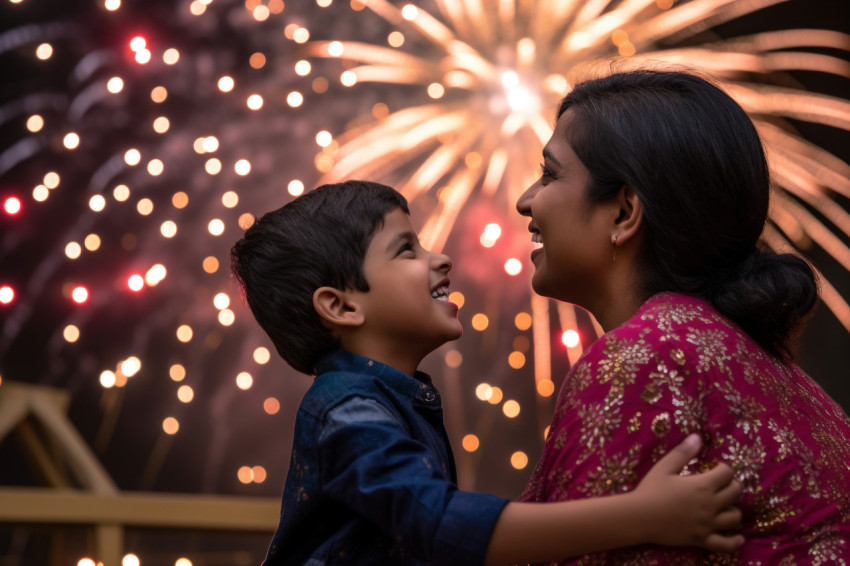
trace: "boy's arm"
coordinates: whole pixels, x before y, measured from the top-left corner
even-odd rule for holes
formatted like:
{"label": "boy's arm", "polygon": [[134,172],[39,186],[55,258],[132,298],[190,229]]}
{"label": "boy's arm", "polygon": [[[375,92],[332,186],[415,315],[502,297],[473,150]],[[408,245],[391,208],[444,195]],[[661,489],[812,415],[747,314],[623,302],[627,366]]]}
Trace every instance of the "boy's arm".
{"label": "boy's arm", "polygon": [[440,455],[421,441],[416,439],[388,406],[374,398],[353,396],[328,411],[316,441],[316,449],[319,455],[318,474],[322,495],[344,506],[388,535],[403,546],[405,555],[434,564],[465,566],[482,563],[495,524],[507,500],[490,494],[462,492],[449,478]]}
{"label": "boy's arm", "polygon": [[714,551],[727,552],[737,549],[743,542],[743,537],[722,535],[717,532],[738,526],[741,519],[740,510],[729,508],[737,502],[741,489],[728,466],[720,465],[706,473],[692,476],[679,476],[678,472],[698,453],[701,444],[698,435],[691,435],[656,464],[634,491],[620,495],[555,503],[509,503],[503,510],[495,527],[487,550],[486,565],[492,565],[547,561],[643,543],[701,546]]}

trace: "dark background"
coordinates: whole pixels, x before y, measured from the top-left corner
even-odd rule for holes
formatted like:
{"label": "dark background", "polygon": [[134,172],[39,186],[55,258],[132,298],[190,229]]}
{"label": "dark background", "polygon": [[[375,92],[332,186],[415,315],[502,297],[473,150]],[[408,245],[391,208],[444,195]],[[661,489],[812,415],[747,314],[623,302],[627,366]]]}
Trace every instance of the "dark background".
{"label": "dark background", "polygon": [[[332,85],[325,94],[310,93],[309,81],[291,72],[302,48],[283,37],[286,24],[308,26],[314,40],[339,38],[381,44],[394,27],[368,10],[356,11],[340,0],[323,9],[310,0],[288,0],[283,11],[260,23],[250,21],[242,2],[214,1],[201,18],[188,15],[188,2],[127,0],[115,14],[90,1],[28,0],[0,4],[0,200],[17,195],[24,210],[13,217],[0,211],[0,281],[17,289],[14,303],[0,306],[0,385],[13,381],[57,387],[71,394],[69,416],[121,489],[276,497],[280,493],[288,463],[291,429],[297,404],[310,379],[284,366],[250,317],[227,270],[228,247],[241,235],[236,219],[245,212],[260,214],[287,201],[288,180],[300,178],[308,189],[316,183],[314,132],[324,128],[337,136],[381,100],[395,112],[410,103],[411,87],[372,83],[347,90]],[[525,367],[513,370],[505,363],[519,336],[532,337],[512,326],[515,313],[529,310],[528,268],[516,279],[503,274],[503,255],[527,246],[527,235],[503,197],[471,200],[454,226],[446,251],[455,258],[454,288],[464,291],[467,301],[460,314],[465,337],[430,356],[424,365],[442,389],[463,487],[514,497],[520,492],[542,447],[542,432],[551,417],[554,398],[535,395],[530,349]],[[179,552],[193,553],[195,564],[258,563],[268,536],[230,536],[132,531],[126,542],[147,564],[172,564]],[[844,0],[790,0],[729,21],[686,40],[692,43],[790,28],[850,31],[850,4]],[[850,407],[850,332],[822,305],[800,337],[799,363],[846,408]],[[52,529],[0,526],[0,564],[46,564],[46,540],[57,541]],[[850,70],[843,77],[803,71],[764,74],[759,81],[850,99]],[[26,461],[14,435],[0,440],[0,485],[38,486],[43,481]],[[850,161],[850,136],[845,129],[784,119],[786,126],[845,161]],[[241,157],[252,159],[252,174],[242,178],[228,169],[215,178],[202,172],[205,158],[192,151],[192,139],[215,134],[222,143],[218,155],[228,166]],[[800,248],[846,298],[850,298],[850,273],[836,258],[813,246]],[[128,43],[136,34],[146,37],[156,59],[166,47],[178,47],[182,57],[177,66],[134,64]],[[97,376],[132,354],[142,359],[142,370],[123,388],[103,389]],[[499,386],[523,408],[517,419],[506,419],[499,406],[481,402],[473,394],[480,381]],[[153,263],[167,265],[165,282],[133,294],[124,285],[128,274],[146,271]],[[556,388],[570,365],[559,340],[561,329],[552,303],[552,373]],[[101,235],[102,247],[71,262],[63,252],[66,243],[93,232]],[[482,226],[493,218],[508,232],[495,248],[483,251],[476,243]],[[57,171],[63,180],[44,203],[35,202],[30,195],[47,171]],[[228,328],[218,324],[212,296],[227,291],[237,322]],[[264,466],[268,479],[260,483],[241,484],[236,471],[244,466]],[[116,74],[125,80],[123,93],[101,98],[95,85]],[[84,556],[90,541],[67,530],[64,545],[69,556]],[[120,167],[120,156],[129,146],[141,149],[144,162],[133,170]],[[67,299],[69,284],[87,284],[92,298],[80,307]],[[409,33],[402,50],[426,55],[433,46]],[[144,174],[144,163],[155,156],[166,162],[166,173],[156,179]],[[305,93],[305,105],[295,110],[281,103],[287,91],[297,88]],[[476,312],[487,312],[492,324],[484,333],[471,330],[470,319]],[[236,78],[235,95],[223,96],[214,85],[223,74]],[[37,135],[26,131],[26,117],[33,113],[44,115],[46,125]],[[170,241],[159,236],[159,224],[168,218],[178,223],[178,235]],[[262,112],[247,111],[243,100],[256,91],[267,100]],[[120,182],[131,186],[131,199],[123,204],[111,198],[111,189]],[[105,211],[95,214],[87,207],[90,196],[99,192],[108,197]],[[471,455],[460,448],[463,435],[478,434],[482,446]],[[247,392],[237,389],[233,380],[240,371],[250,371],[255,383]],[[509,465],[510,454],[520,449],[529,456],[529,466],[518,471]],[[463,353],[463,366],[451,370],[442,359],[451,348]],[[187,345],[174,340],[178,325],[191,324],[195,336]],[[77,131],[83,143],[72,152],[60,144],[67,131]],[[150,123],[161,114],[172,122],[167,135],[154,134]],[[34,58],[34,47],[45,40],[55,47],[47,62]],[[226,222],[225,234],[213,238],[205,229],[213,216]],[[143,196],[154,201],[154,214],[141,217],[133,206]],[[182,383],[194,387],[194,401],[184,405],[174,395]],[[232,188],[240,193],[239,206],[223,208],[220,195]],[[180,384],[169,378],[169,368],[177,362],[187,367],[187,378]],[[163,434],[162,419],[176,416],[181,426],[175,437]],[[273,352],[269,364],[254,363],[251,352],[263,345]],[[61,335],[68,323],[80,327],[81,339],[69,345]],[[190,206],[177,210],[169,203],[176,190],[188,193]],[[153,105],[149,91],[160,84],[169,90],[167,101]],[[222,267],[211,275],[200,269],[204,257],[218,257]],[[428,201],[414,205],[414,223],[421,226],[428,213]],[[593,328],[581,313],[578,328],[586,347]],[[255,70],[247,60],[257,50],[266,54],[267,65]],[[271,396],[281,402],[278,414],[266,415],[261,406]],[[325,62],[315,60],[313,77],[338,72]],[[848,50],[810,49],[848,61]],[[846,246],[850,227],[830,226]],[[832,192],[834,203],[848,211],[848,200]],[[430,1],[417,4],[437,15]]]}

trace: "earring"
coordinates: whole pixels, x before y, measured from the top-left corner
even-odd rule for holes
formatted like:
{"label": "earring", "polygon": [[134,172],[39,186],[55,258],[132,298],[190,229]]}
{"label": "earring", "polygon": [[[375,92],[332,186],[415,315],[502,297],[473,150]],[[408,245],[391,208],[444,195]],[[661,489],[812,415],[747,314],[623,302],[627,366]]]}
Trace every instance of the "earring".
{"label": "earring", "polygon": [[612,235],[611,239],[611,243],[613,248],[612,257],[612,264],[616,259],[616,252],[618,235]]}

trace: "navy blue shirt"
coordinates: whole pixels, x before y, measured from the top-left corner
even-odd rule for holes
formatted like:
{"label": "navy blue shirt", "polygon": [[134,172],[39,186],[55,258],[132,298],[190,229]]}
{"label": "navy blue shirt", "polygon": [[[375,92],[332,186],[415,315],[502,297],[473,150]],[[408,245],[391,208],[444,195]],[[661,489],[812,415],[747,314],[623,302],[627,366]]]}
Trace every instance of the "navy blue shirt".
{"label": "navy blue shirt", "polygon": [[380,363],[340,350],[323,357],[318,366],[317,376],[298,409],[290,467],[284,489],[280,522],[263,566],[302,565],[413,565],[436,564],[472,566],[482,564],[495,523],[507,500],[494,495],[461,491],[457,488],[455,464],[444,426],[440,395],[427,375],[418,371],[415,378]]}

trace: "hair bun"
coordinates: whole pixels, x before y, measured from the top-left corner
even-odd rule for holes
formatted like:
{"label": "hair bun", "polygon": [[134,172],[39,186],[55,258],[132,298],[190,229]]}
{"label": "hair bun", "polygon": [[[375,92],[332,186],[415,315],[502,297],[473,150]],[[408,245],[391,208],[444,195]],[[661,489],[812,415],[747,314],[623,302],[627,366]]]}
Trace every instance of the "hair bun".
{"label": "hair bun", "polygon": [[788,359],[794,354],[789,347],[793,333],[809,315],[817,302],[817,283],[813,269],[806,261],[792,254],[781,254],[757,250],[745,257],[736,270],[730,273],[720,281],[716,281],[708,293],[708,298],[717,310],[737,323],[758,342],[770,346],[770,350]]}

